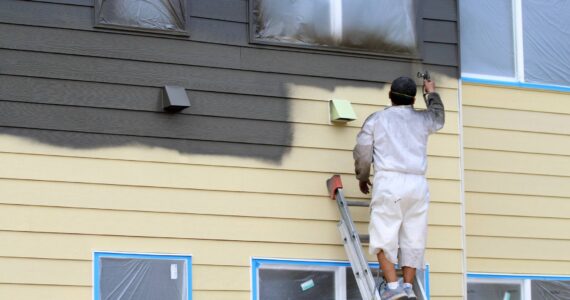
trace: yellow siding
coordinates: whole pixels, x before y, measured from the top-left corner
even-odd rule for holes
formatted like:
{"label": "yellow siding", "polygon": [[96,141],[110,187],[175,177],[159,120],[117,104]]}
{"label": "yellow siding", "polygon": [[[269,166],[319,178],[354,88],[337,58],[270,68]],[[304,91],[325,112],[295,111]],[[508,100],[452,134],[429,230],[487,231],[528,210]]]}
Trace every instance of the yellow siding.
{"label": "yellow siding", "polygon": [[464,84],[462,97],[463,103],[465,182],[466,195],[467,267],[469,272],[542,274],[570,275],[570,235],[568,231],[570,227],[570,121],[570,94],[564,93]]}
{"label": "yellow siding", "polygon": [[[347,260],[336,227],[338,216],[336,204],[326,196],[325,179],[336,173],[342,174],[348,197],[366,199],[358,190],[353,175],[352,149],[358,129],[366,115],[383,107],[361,98],[355,106],[360,120],[347,126],[328,125],[328,102],[319,100],[293,100],[291,118],[294,134],[292,147],[281,163],[233,157],[181,154],[175,151],[134,145],[99,149],[75,149],[50,146],[22,138],[0,134],[0,264],[0,299],[39,299],[57,295],[59,299],[91,299],[92,252],[96,250],[133,252],[193,254],[193,299],[250,299],[250,260],[252,256],[281,258]],[[449,113],[446,128],[431,139],[429,150],[429,179],[432,198],[427,257],[432,274],[432,299],[461,299],[462,293],[463,255],[460,192],[459,137],[456,89],[442,89]],[[336,90],[335,94],[357,99],[358,95],[377,95],[379,91],[362,91],[347,87]],[[356,208],[354,213],[358,228],[366,232],[368,210]],[[290,87],[290,94],[312,94],[315,99],[328,98],[307,87]]]}

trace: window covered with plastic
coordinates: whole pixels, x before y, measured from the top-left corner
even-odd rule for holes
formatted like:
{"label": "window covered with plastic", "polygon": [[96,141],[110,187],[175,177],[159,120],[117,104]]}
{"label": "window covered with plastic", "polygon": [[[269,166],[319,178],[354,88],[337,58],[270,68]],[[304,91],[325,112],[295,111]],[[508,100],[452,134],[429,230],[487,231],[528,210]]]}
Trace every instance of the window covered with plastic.
{"label": "window covered with plastic", "polygon": [[524,43],[524,71],[525,81],[537,83],[541,83],[570,86],[570,1],[564,0],[523,0],[523,21]]}
{"label": "window covered with plastic", "polygon": [[288,44],[294,46],[304,46],[388,54],[410,57],[419,55],[419,47],[417,27],[418,18],[417,7],[417,0],[261,0],[251,0],[252,20],[252,37],[254,42]]}
{"label": "window covered with plastic", "polygon": [[570,281],[544,280],[532,280],[531,284],[532,296],[532,300],[566,300],[570,299]]}
{"label": "window covered with plastic", "polygon": [[95,262],[95,273],[94,278],[95,300],[111,300],[115,299],[132,300],[152,300],[156,299],[167,300],[189,300],[189,284],[188,275],[189,261],[185,259],[174,259],[169,256],[152,255],[152,258],[147,255],[126,255],[116,254],[96,253]]}
{"label": "window covered with plastic", "polygon": [[96,24],[101,26],[130,28],[140,30],[146,30],[176,33],[185,33],[186,27],[186,0],[96,0]]}
{"label": "window covered with plastic", "polygon": [[461,37],[462,71],[464,77],[481,77],[485,79],[515,81],[543,84],[570,86],[570,23],[567,18],[570,14],[570,1],[566,0],[479,0],[475,1],[460,1],[461,15]]}
{"label": "window covered with plastic", "polygon": [[280,269],[260,269],[259,272],[260,283],[259,288],[259,299],[284,300],[292,299],[301,300],[328,299],[337,299],[336,294],[335,270],[312,270],[308,269],[302,270]]}
{"label": "window covered with plastic", "polygon": [[468,293],[467,298],[469,300],[502,300],[506,299],[515,300],[521,300],[522,291],[521,290],[521,284],[512,283],[487,283],[472,282],[468,283],[467,292]]}
{"label": "window covered with plastic", "polygon": [[511,0],[478,0],[476,1],[460,1],[461,11],[461,32],[462,72],[472,74],[479,74],[515,78],[515,60],[513,28],[513,9]]}

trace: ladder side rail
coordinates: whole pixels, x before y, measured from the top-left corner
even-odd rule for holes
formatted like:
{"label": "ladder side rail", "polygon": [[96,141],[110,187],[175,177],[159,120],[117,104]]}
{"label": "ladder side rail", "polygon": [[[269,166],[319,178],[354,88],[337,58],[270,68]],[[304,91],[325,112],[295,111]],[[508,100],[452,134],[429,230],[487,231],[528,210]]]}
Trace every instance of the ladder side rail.
{"label": "ladder side rail", "polygon": [[414,286],[416,287],[417,291],[416,295],[418,299],[419,300],[427,300],[427,297],[424,285],[418,274],[417,273],[414,279]]}
{"label": "ladder side rail", "polygon": [[[336,193],[336,198],[337,202],[342,218],[346,225],[350,235],[349,238],[356,249],[354,251],[356,255],[357,261],[362,267],[364,273],[363,275],[368,284],[370,293],[374,293],[375,288],[375,284],[373,276],[367,260],[362,252],[362,246],[360,240],[359,234],[354,225],[354,223],[348,209],[344,196],[343,189],[339,188]],[[360,251],[356,251],[357,248]]]}
{"label": "ladder side rail", "polygon": [[343,238],[345,251],[351,263],[353,273],[359,289],[361,296],[363,300],[375,300],[372,297],[372,290],[374,287],[371,288],[369,283],[366,277],[363,269],[363,265],[358,262],[357,250],[352,242],[351,244],[351,236],[345,222],[341,220],[338,225],[339,230],[342,238]]}

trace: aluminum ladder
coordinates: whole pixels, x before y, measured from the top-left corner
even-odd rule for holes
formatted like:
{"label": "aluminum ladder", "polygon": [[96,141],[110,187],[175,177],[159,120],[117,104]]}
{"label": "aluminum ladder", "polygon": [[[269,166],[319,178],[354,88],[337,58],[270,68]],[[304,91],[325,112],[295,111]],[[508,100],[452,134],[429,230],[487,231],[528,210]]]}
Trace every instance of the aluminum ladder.
{"label": "aluminum ladder", "polygon": [[[337,226],[339,231],[358,286],[361,296],[363,300],[381,300],[374,277],[362,248],[362,243],[368,243],[369,239],[369,235],[360,235],[356,229],[350,213],[349,206],[368,207],[369,201],[346,200],[344,196],[342,183],[340,175],[333,175],[327,182],[327,186],[331,199],[336,200],[340,214],[340,220]],[[414,291],[418,300],[427,300],[425,288],[418,272],[414,281]],[[400,276],[402,275],[401,270],[397,270]]]}

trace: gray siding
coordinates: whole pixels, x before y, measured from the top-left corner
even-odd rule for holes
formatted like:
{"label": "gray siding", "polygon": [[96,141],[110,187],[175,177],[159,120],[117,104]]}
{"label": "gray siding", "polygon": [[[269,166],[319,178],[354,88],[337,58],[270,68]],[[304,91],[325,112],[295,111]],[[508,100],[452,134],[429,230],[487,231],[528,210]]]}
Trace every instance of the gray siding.
{"label": "gray siding", "polygon": [[[171,148],[186,153],[211,153],[254,157],[278,162],[289,149],[294,133],[289,117],[289,103],[292,98],[287,89],[288,84],[311,86],[332,91],[338,86],[375,87],[389,83],[393,78],[403,75],[413,76],[420,69],[428,68],[438,75],[438,86],[457,88],[457,43],[456,4],[454,0],[429,0],[424,6],[424,62],[411,62],[407,60],[279,47],[257,46],[248,43],[247,0],[190,0],[190,39],[124,31],[94,29],[92,0],[53,0],[31,1],[4,0],[0,2],[0,132],[28,137],[47,143],[70,147],[102,147],[134,143]],[[167,84],[184,86],[194,106],[181,114],[173,115],[162,113],[159,102],[160,88]],[[297,97],[312,100],[323,95],[306,94]]]}

